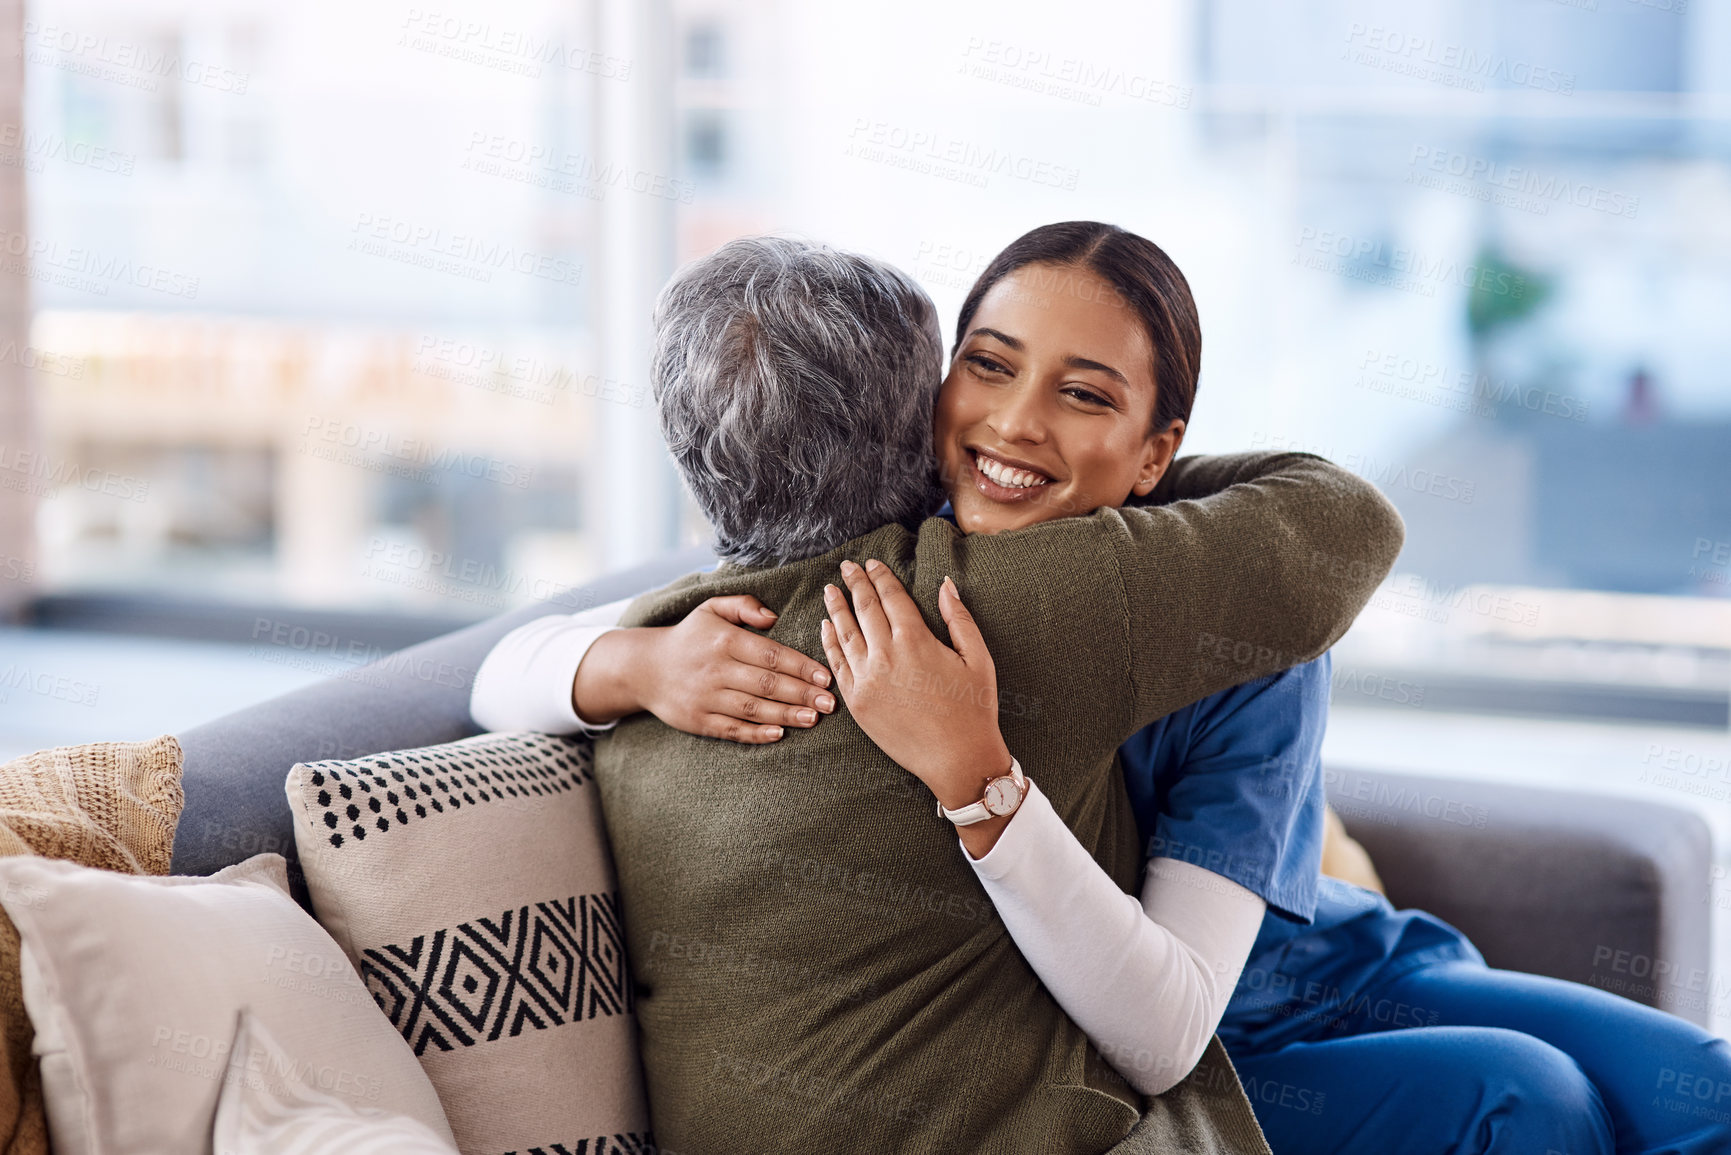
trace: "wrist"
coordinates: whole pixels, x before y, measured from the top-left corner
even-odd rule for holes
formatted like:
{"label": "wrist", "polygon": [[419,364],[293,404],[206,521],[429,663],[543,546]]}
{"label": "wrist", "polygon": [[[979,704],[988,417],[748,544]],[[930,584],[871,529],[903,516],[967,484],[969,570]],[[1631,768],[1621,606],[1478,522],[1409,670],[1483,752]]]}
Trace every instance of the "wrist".
{"label": "wrist", "polygon": [[970,858],[977,860],[982,858],[992,850],[1016,815],[1012,814],[965,827],[957,827],[958,838]]}
{"label": "wrist", "polygon": [[946,809],[955,810],[980,800],[986,783],[991,779],[1009,773],[1013,758],[999,735],[996,742],[975,750],[951,757],[929,781],[935,797]]}
{"label": "wrist", "polygon": [[[1002,836],[1025,807],[1033,785],[1020,770],[1013,757],[1005,773],[1014,777],[1021,786],[1021,791],[1014,801],[1014,808],[1007,813],[997,813],[985,820],[956,826],[958,837],[969,857],[975,860],[982,859],[992,851]],[[1008,801],[1001,788],[988,787],[985,792],[988,807],[993,805],[991,800],[995,794],[997,805]]]}
{"label": "wrist", "polygon": [[646,671],[653,669],[653,661],[647,660],[654,643],[656,630],[644,628],[608,630],[592,643],[577,667],[572,687],[572,706],[579,719],[590,725],[604,725],[647,708],[648,696],[642,683]]}

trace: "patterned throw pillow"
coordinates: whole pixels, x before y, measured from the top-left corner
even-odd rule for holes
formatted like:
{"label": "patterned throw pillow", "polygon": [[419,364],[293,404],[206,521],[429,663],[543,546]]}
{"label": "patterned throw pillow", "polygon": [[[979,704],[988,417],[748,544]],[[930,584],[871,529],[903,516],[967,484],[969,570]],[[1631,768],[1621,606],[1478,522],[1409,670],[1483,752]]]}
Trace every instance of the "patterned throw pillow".
{"label": "patterned throw pillow", "polygon": [[298,850],[317,917],[355,963],[371,992],[419,1058],[439,1095],[464,1155],[596,1155],[649,1150],[650,1141],[616,883],[593,780],[589,742],[538,733],[486,734],[440,746],[296,765],[286,780]]}

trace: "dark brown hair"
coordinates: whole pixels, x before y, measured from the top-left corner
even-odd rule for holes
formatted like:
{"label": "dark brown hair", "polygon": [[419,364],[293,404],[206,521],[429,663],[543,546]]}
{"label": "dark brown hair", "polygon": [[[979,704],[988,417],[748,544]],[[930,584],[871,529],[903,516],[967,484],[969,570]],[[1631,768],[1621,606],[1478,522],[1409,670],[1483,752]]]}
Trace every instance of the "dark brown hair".
{"label": "dark brown hair", "polygon": [[1022,235],[999,253],[981,273],[962,304],[956,327],[956,348],[960,345],[984,295],[1003,278],[1027,265],[1044,264],[1083,268],[1109,284],[1119,297],[1119,303],[1135,311],[1143,323],[1153,349],[1156,392],[1154,430],[1163,432],[1176,420],[1188,421],[1195,397],[1200,366],[1201,336],[1198,312],[1186,279],[1171,258],[1150,240],[1113,225],[1088,220],[1047,224]]}

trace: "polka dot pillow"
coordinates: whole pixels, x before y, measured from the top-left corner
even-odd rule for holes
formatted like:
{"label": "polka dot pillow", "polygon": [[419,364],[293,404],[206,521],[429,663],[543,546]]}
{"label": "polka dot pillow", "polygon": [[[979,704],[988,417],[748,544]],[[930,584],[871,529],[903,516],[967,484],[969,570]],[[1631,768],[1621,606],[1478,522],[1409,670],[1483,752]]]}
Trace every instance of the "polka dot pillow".
{"label": "polka dot pillow", "polygon": [[286,782],[298,850],[317,918],[355,964],[373,997],[410,1045],[431,1079],[464,1155],[571,1151],[626,1152],[650,1149],[618,895],[592,773],[588,741],[532,733],[486,734],[446,745],[295,765]]}

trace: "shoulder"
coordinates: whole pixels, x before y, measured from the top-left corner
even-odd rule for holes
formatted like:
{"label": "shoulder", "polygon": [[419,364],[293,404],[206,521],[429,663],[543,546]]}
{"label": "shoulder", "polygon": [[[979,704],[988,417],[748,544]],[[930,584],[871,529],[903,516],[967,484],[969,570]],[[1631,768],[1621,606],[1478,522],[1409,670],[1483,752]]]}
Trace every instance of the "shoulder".
{"label": "shoulder", "polygon": [[1104,558],[1132,548],[1132,527],[1151,514],[1146,510],[1103,507],[1090,513],[1064,516],[997,533],[965,533],[947,518],[929,517],[919,528],[919,544],[922,552],[936,545],[970,555],[1008,558],[1065,555],[1080,561],[1092,556]]}
{"label": "shoulder", "polygon": [[771,604],[811,585],[811,574],[822,573],[827,581],[842,559],[878,558],[899,571],[914,554],[915,533],[906,527],[891,523],[819,554],[780,565],[746,566],[724,561],[712,570],[691,573],[659,589],[642,595],[632,602],[622,624],[629,625],[656,625],[678,620],[703,601],[713,597],[738,593],[751,593]]}
{"label": "shoulder", "polygon": [[629,627],[659,625],[682,617],[689,609],[712,595],[710,589],[719,574],[725,571],[725,567],[719,570],[703,571],[688,574],[663,587],[640,595],[633,599],[618,620],[618,624]]}
{"label": "shoulder", "polygon": [[1331,655],[1326,652],[1318,658],[1219,692],[1199,701],[1189,708],[1195,711],[1198,724],[1205,728],[1226,724],[1242,725],[1284,721],[1294,723],[1318,711],[1326,710],[1330,687]]}
{"label": "shoulder", "polygon": [[1226,768],[1234,759],[1218,759],[1221,754],[1241,755],[1245,765],[1255,766],[1303,741],[1308,733],[1320,734],[1328,708],[1331,658],[1327,655],[1263,678],[1216,692],[1154,722],[1125,745],[1125,755],[1151,768],[1198,765],[1206,759],[1215,769]]}

